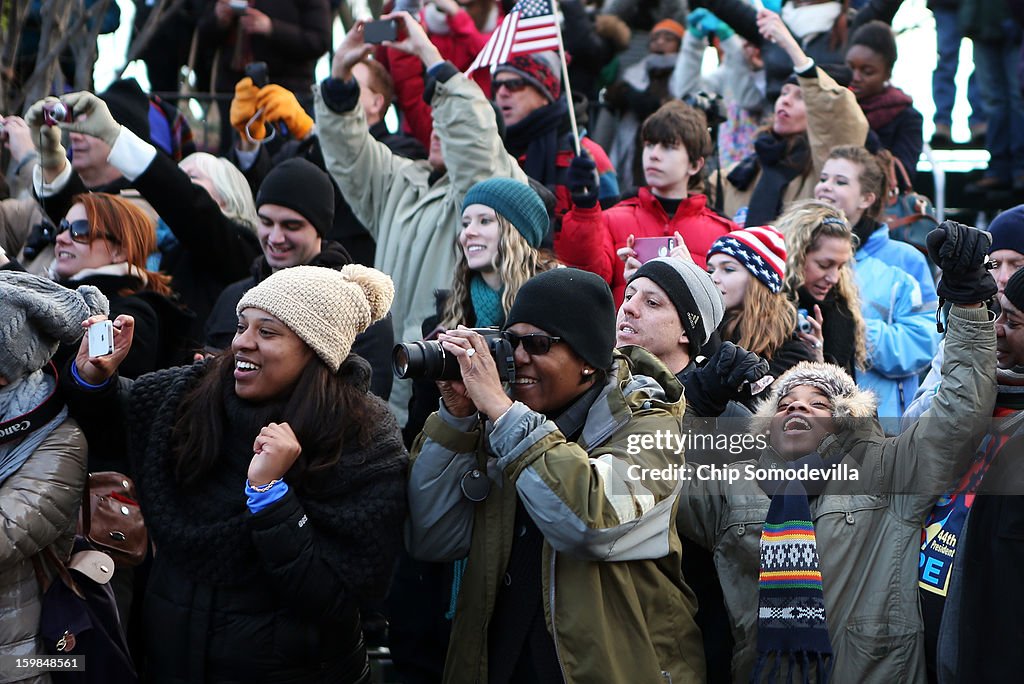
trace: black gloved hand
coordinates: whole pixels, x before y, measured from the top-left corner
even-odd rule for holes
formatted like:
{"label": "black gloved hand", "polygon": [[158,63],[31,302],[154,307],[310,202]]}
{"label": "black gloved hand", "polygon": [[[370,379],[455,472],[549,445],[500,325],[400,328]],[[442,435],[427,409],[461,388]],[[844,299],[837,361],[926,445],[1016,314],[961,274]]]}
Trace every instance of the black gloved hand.
{"label": "black gloved hand", "polygon": [[983,264],[992,244],[991,234],[973,227],[948,220],[942,222],[938,227],[930,232],[926,238],[929,255],[944,273],[955,272],[970,272]]}
{"label": "black gloved hand", "polygon": [[581,208],[592,208],[598,203],[598,196],[599,182],[595,162],[582,150],[580,155],[573,158],[570,163],[567,173],[566,185],[570,192],[574,205]]}
{"label": "black gloved hand", "polygon": [[769,370],[769,363],[757,355],[742,348],[727,340],[720,347],[716,353],[701,367],[683,377],[683,382],[688,413],[703,417],[712,417],[720,415],[730,400],[736,400],[741,394],[745,383],[753,385],[767,375]]}
{"label": "black gloved hand", "polygon": [[619,80],[614,82],[606,87],[601,98],[601,103],[607,108],[615,112],[623,111],[628,106],[631,94],[638,92],[624,81]]}
{"label": "black gloved hand", "polygon": [[991,234],[953,221],[945,221],[927,235],[928,254],[942,270],[942,275],[936,287],[937,293],[941,299],[957,304],[970,304],[987,301],[996,295],[998,288],[985,262],[992,243]]}

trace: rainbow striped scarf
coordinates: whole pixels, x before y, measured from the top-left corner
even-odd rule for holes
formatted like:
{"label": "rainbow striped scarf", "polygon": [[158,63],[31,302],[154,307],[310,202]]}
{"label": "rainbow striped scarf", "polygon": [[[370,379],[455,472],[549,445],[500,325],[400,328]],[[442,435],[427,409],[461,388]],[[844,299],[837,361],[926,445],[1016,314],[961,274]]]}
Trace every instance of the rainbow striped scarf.
{"label": "rainbow striped scarf", "polygon": [[829,638],[815,533],[810,513],[807,492],[799,480],[785,482],[772,498],[760,542],[759,608],[758,617],[758,661],[750,681],[789,681],[794,672],[796,681],[808,681],[814,672],[818,682],[827,682],[830,674],[832,651]]}

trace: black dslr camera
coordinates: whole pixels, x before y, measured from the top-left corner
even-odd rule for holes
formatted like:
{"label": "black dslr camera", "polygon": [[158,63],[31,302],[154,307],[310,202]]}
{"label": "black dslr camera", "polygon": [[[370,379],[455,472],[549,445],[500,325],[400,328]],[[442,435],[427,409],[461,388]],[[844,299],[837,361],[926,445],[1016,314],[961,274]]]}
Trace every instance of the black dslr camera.
{"label": "black dslr camera", "polygon": [[682,99],[686,104],[701,111],[705,114],[709,128],[715,129],[727,120],[728,116],[727,108],[722,96],[716,93],[711,93],[703,91],[687,94]]}
{"label": "black dslr camera", "polygon": [[[455,380],[461,379],[461,373],[458,361],[454,355],[447,353],[438,341],[418,341],[398,344],[393,348],[392,363],[394,374],[400,379]],[[515,379],[514,351],[511,344],[497,328],[474,328],[471,330],[484,337],[491,355],[495,360],[500,378],[503,383],[512,383]]]}
{"label": "black dslr camera", "polygon": [[23,251],[24,257],[29,260],[36,258],[47,246],[55,244],[56,238],[56,229],[51,221],[44,217],[40,223],[33,225],[27,238]]}

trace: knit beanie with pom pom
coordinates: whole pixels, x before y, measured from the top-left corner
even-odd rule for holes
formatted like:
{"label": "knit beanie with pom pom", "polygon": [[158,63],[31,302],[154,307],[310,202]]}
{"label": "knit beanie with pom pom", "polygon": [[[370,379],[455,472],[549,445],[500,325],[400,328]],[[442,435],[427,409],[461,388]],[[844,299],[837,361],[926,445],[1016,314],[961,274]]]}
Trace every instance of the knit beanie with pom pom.
{"label": "knit beanie with pom pom", "polygon": [[354,338],[388,313],[394,296],[394,287],[390,277],[375,269],[353,264],[338,270],[313,266],[297,266],[278,271],[244,294],[236,308],[236,314],[248,308],[260,309],[279,319],[312,349],[332,371],[336,372],[351,350]]}

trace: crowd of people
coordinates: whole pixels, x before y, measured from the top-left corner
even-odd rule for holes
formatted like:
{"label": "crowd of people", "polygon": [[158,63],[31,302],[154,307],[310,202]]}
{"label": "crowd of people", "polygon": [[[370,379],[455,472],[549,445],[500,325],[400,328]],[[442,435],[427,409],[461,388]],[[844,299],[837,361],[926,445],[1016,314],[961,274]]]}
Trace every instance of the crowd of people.
{"label": "crowd of people", "polygon": [[[748,2],[744,0],[560,2],[560,49],[517,49],[475,69],[508,19],[544,3],[452,0],[400,4],[382,16],[395,35],[378,43],[368,22],[355,20],[333,52],[329,77],[314,83],[313,62],[329,48],[329,0],[219,0],[176,7],[166,29],[202,36],[216,57],[209,84],[222,93],[220,149],[196,152],[168,103],[127,79],[99,91],[57,92],[0,119],[8,164],[0,185],[0,627],[1,682],[51,682],[44,655],[86,653],[94,682],[375,682],[370,655],[386,653],[394,682],[929,682],[1015,681],[1024,663],[1024,591],[1016,580],[1024,551],[1024,469],[1018,459],[1024,404],[1024,203],[989,217],[985,230],[946,220],[911,245],[891,230],[893,202],[911,189],[924,141],[922,115],[890,80],[898,55],[891,25],[899,0]],[[1020,16],[1013,0],[934,2],[939,36],[974,38],[983,105],[970,124],[992,161],[972,193],[1024,191]],[[133,563],[114,555],[98,584],[128,657],[119,671],[95,654],[99,637],[52,639],[40,625],[67,564],[100,547],[80,510],[102,494],[141,511],[147,537]],[[939,44],[934,145],[950,145],[949,45]],[[145,54],[155,89],[183,59],[179,35]],[[90,474],[118,472],[130,494],[97,492]],[[700,67],[707,45],[721,54],[713,74]],[[647,51],[623,68],[630,44]],[[263,60],[269,82],[247,66]]]}

